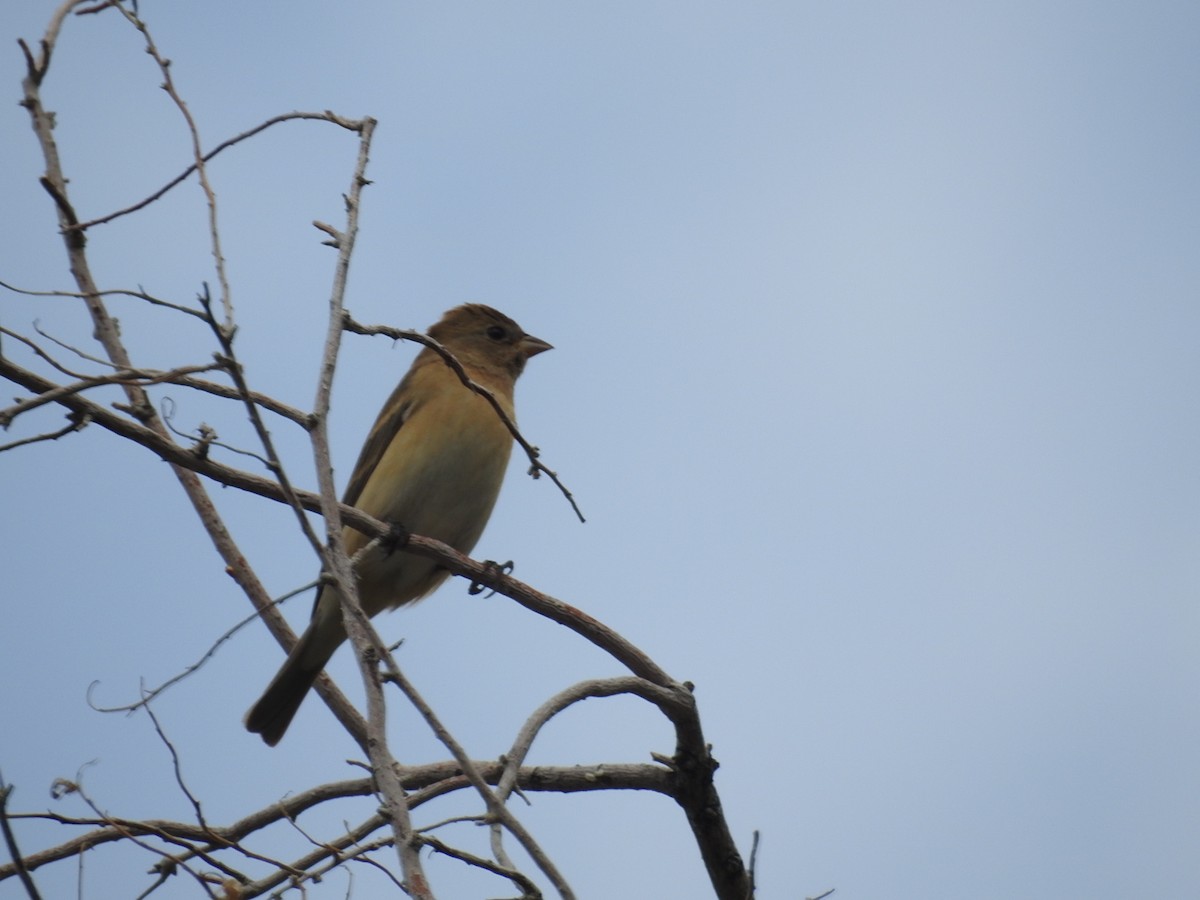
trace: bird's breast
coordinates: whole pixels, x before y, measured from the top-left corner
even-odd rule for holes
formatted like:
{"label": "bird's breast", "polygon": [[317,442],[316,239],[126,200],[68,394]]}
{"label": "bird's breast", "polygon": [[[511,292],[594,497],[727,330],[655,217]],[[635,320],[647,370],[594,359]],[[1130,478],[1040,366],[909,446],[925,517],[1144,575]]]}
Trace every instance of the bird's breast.
{"label": "bird's breast", "polygon": [[510,456],[513,438],[486,401],[463,388],[464,399],[422,407],[400,428],[384,453],[356,505],[369,514],[442,541],[467,554],[479,537],[497,498]]}

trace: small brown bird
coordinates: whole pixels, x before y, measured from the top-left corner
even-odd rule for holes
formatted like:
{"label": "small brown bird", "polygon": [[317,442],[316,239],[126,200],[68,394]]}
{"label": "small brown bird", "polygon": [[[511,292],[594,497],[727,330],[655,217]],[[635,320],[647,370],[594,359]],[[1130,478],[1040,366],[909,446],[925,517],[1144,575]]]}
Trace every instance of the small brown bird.
{"label": "small brown bird", "polygon": [[[416,534],[433,537],[468,555],[483,531],[497,499],[512,449],[513,437],[487,400],[466,387],[439,355],[428,348],[422,350],[381,411],[364,444],[342,500],[383,521],[395,523]],[[529,358],[551,348],[551,344],[526,334],[513,320],[486,305],[468,304],[450,310],[428,332],[458,359],[471,379],[490,390],[512,419],[514,384]],[[326,586],[319,591],[308,627],[264,693],[246,715],[245,726],[272,746],[279,742],[317,676],[345,638],[339,593]],[[450,574],[434,561],[404,552],[375,548],[355,567],[361,604],[368,617],[419,599],[432,592]],[[370,541],[365,535],[348,527],[343,531],[347,553],[352,555]]]}

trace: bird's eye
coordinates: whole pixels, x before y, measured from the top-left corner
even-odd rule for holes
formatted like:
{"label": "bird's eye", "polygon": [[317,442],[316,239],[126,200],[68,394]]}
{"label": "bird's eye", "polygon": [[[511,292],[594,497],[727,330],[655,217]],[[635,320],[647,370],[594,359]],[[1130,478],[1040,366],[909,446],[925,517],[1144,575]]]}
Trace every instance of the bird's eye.
{"label": "bird's eye", "polygon": [[496,325],[488,326],[486,333],[489,338],[499,341],[506,337],[506,331],[502,326]]}

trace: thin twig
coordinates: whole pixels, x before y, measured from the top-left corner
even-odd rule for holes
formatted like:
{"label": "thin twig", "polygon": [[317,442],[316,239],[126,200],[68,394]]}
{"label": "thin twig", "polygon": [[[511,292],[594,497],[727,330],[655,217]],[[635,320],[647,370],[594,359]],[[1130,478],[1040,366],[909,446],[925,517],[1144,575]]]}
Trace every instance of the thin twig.
{"label": "thin twig", "polygon": [[496,793],[492,791],[465,751],[444,726],[433,710],[401,671],[391,653],[381,647],[381,657],[387,668],[388,678],[398,686],[409,702],[424,719],[437,738],[450,752],[485,803],[488,813],[503,825],[517,840],[551,882],[564,900],[573,900],[575,895],[565,878],[527,830]]}
{"label": "thin twig", "polygon": [[[76,779],[75,791],[93,811],[98,816],[107,821],[123,833],[123,839],[127,840],[151,853],[173,862],[175,866],[184,870],[195,880],[212,900],[218,900],[208,886],[204,877],[186,862],[174,857],[144,840],[140,834],[127,830],[100,810],[96,804],[82,788],[81,779]],[[145,835],[157,837],[165,842],[181,846],[190,851],[196,850],[192,844],[173,835],[156,831],[145,831]],[[151,886],[150,891],[159,885],[169,873],[163,872],[159,883]],[[211,859],[205,859],[211,863]]]}
{"label": "thin twig", "polygon": [[759,830],[755,829],[752,834],[752,841],[748,869],[747,869],[749,884],[746,900],[753,900],[756,889],[757,855],[760,843],[760,834]]}
{"label": "thin twig", "polygon": [[549,720],[574,704],[590,698],[599,698],[630,694],[640,697],[660,707],[674,707],[677,702],[673,693],[641,678],[625,676],[615,678],[588,680],[572,685],[542,703],[526,720],[505,757],[505,774],[498,787],[502,798],[506,798],[516,784],[518,772],[530,750],[536,736]]}
{"label": "thin twig", "polygon": [[174,425],[176,406],[174,400],[166,396],[162,401],[160,414],[163,421],[173,435],[194,441],[190,449],[194,453],[201,456],[208,456],[211,448],[217,447],[228,452],[254,459],[269,471],[273,470],[270,461],[259,453],[234,446],[220,440],[216,431],[210,426],[202,422],[192,430],[186,431]]}
{"label": "thin twig", "polygon": [[[181,763],[178,753],[173,743],[167,736],[158,718],[149,702],[145,702],[143,706],[159,738],[166,747],[171,757],[176,783],[192,805],[197,822],[205,832],[210,832],[200,802],[188,787],[183,777]],[[143,690],[145,700],[149,699]]]}
{"label": "thin twig", "polygon": [[33,326],[35,331],[42,336],[62,348],[89,362],[115,370],[121,367],[111,361],[88,353],[50,334],[42,329],[39,322],[35,321]]}
{"label": "thin twig", "polygon": [[128,385],[135,384],[143,387],[166,383],[175,383],[189,375],[225,369],[225,365],[220,362],[202,365],[182,366],[165,372],[156,370],[119,370],[103,376],[84,377],[72,384],[62,385],[0,410],[0,428],[7,428],[19,415],[52,403],[59,402],[62,397],[107,385]]}
{"label": "thin twig", "polygon": [[302,533],[319,556],[322,545],[316,534],[308,517],[296,499],[294,489],[274,445],[274,441],[261,416],[258,405],[254,401],[244,375],[244,370],[237,358],[233,340],[234,334],[232,329],[218,323],[213,315],[211,298],[206,283],[203,292],[198,298],[210,328],[221,346],[227,369],[243,402],[255,432],[266,453],[265,463],[276,476],[289,505],[295,513]]}
{"label": "thin twig", "polygon": [[[87,692],[87,702],[94,710],[106,713],[131,712],[144,706],[172,686],[184,680],[193,673],[203,667],[216,653],[219,648],[247,625],[259,619],[262,615],[257,610],[240,621],[219,637],[199,659],[180,672],[158,686],[148,691],[143,691],[143,698],[131,704],[109,707],[98,706],[91,698],[92,691],[99,685],[100,681],[92,681]],[[309,590],[318,583],[314,581],[287,593],[272,602],[273,607],[277,607],[288,600]]]}
{"label": "thin twig", "polygon": [[[550,719],[573,704],[592,697],[605,697],[631,693],[642,697],[662,708],[674,704],[674,696],[671,692],[652,684],[644,679],[635,677],[625,677],[581,682],[563,690],[540,705],[527,719],[504,758],[504,773],[497,785],[496,792],[501,803],[505,803],[517,784],[520,770],[536,736]],[[493,852],[497,859],[507,859],[502,842],[502,833],[498,825],[492,824],[490,838]]]}
{"label": "thin twig", "polygon": [[421,842],[435,851],[468,864],[508,879],[522,891],[521,900],[540,900],[543,895],[534,882],[518,870],[507,866],[498,865],[486,859],[448,845],[438,839],[424,833],[420,838]]}
{"label": "thin twig", "polygon": [[[155,297],[143,291],[136,291],[125,289],[111,289],[97,292],[99,297],[117,296],[126,296],[141,299],[154,306],[158,306],[198,318],[202,318],[202,314],[196,310]],[[15,293],[35,297],[58,297],[80,299],[86,299],[80,292],[61,291],[36,291],[17,287],[0,279],[0,286]]]}
{"label": "thin twig", "polygon": [[195,170],[207,203],[211,249],[219,285],[225,318],[224,327],[231,336],[234,327],[231,291],[221,244],[216,195],[209,180],[197,124],[188,106],[176,89],[169,61],[162,56],[147,26],[136,13],[128,10],[118,2],[113,6],[142,34],[146,47],[146,52],[156,61],[163,78],[162,87],[176,106],[184,120],[191,141]]}
{"label": "thin twig", "polygon": [[[322,112],[295,111],[274,116],[222,142],[200,157],[206,164],[223,151],[275,125],[288,121],[305,120],[327,121],[349,130],[357,132],[361,130],[362,122],[344,117],[327,110]],[[81,231],[109,222],[142,209],[156,201],[197,171],[197,164],[193,161],[180,174],[156,191],[140,201],[104,216],[78,223],[74,227]],[[194,310],[185,310],[194,314]]]}
{"label": "thin twig", "polygon": [[262,393],[250,390],[244,394],[236,388],[205,380],[188,377],[164,379],[164,382],[190,388],[225,399],[250,400],[259,407],[287,419],[299,425],[307,431],[312,427],[312,419],[311,415]]}
{"label": "thin twig", "polygon": [[82,430],[91,421],[85,416],[78,416],[74,413],[69,413],[67,425],[55,431],[36,435],[0,445],[0,453],[5,452],[26,445],[46,441],[56,440],[68,434]]}
{"label": "thin twig", "polygon": [[69,369],[52,357],[38,344],[31,339],[19,333],[0,325],[0,334],[6,335],[23,343],[33,351],[35,355],[47,363],[56,370],[65,375],[81,380],[86,380],[90,376]]}

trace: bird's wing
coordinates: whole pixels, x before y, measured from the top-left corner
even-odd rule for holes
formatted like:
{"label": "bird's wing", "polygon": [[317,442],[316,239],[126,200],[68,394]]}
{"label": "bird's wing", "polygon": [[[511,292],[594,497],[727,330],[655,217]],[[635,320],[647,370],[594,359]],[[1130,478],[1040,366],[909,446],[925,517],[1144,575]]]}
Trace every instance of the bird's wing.
{"label": "bird's wing", "polygon": [[413,410],[413,393],[409,388],[416,368],[407,373],[392,393],[371,430],[362,448],[343,497],[343,502],[352,506],[356,504],[366,484],[386,450]]}

